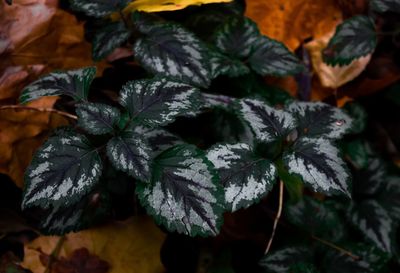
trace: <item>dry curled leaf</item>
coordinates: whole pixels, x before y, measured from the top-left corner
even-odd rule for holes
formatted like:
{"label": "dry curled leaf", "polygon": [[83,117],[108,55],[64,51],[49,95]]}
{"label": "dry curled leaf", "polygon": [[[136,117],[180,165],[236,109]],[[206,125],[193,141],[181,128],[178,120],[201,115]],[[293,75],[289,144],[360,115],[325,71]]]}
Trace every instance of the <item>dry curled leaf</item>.
{"label": "dry curled leaf", "polygon": [[149,12],[154,12],[169,11],[180,10],[185,8],[191,5],[200,5],[214,3],[223,3],[230,2],[233,0],[136,0],[127,5],[124,11],[126,12],[130,12],[135,10]]}
{"label": "dry curled leaf", "polygon": [[283,42],[289,49],[294,50],[305,40],[309,38],[317,39],[334,29],[342,17],[342,13],[335,0],[322,0],[318,1],[312,0],[246,0],[246,15],[257,23],[262,33],[270,37]]}
{"label": "dry curled leaf", "polygon": [[[76,250],[86,248],[93,255],[106,262],[110,265],[109,273],[162,273],[164,270],[159,257],[160,248],[165,236],[155,225],[151,219],[147,217],[139,217],[134,219],[130,219],[124,222],[115,222],[104,226],[66,235],[65,240],[61,247],[58,257],[71,257]],[[25,257],[22,266],[29,269],[34,273],[42,273],[46,270],[39,258],[42,253],[50,254],[54,249],[60,237],[52,236],[42,236],[25,246]]]}

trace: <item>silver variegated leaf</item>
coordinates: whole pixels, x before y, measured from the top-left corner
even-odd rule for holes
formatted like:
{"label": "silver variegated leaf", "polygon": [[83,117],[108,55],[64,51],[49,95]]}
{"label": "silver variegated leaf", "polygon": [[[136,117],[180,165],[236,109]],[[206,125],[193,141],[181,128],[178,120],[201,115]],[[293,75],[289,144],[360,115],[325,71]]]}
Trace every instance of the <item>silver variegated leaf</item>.
{"label": "silver variegated leaf", "polygon": [[298,130],[299,134],[310,138],[317,137],[323,137],[333,139],[338,139],[345,133],[348,131],[352,124],[352,120],[344,111],[340,109],[321,102],[292,102],[286,109],[297,119]]}
{"label": "silver variegated leaf", "polygon": [[361,169],[355,172],[353,180],[353,193],[356,198],[362,198],[369,197],[378,193],[381,192],[385,185],[388,178],[388,175],[386,167],[382,159],[374,157],[370,157],[372,158],[368,158],[367,165],[366,169]]}
{"label": "silver variegated leaf", "polygon": [[320,138],[319,139],[302,137],[296,141],[290,150],[285,151],[283,158],[285,165],[288,169],[289,173],[299,175],[307,185],[317,192],[322,192],[328,194],[341,192],[350,197],[349,187],[350,189],[350,176],[345,163],[339,156],[339,151],[328,139]]}
{"label": "silver variegated leaf", "polygon": [[400,1],[398,0],[371,0],[369,3],[370,6],[374,11],[383,13],[384,12],[395,12],[400,13]]}
{"label": "silver variegated leaf", "polygon": [[86,101],[88,94],[90,85],[96,74],[96,67],[89,67],[75,70],[54,72],[49,74],[30,84],[23,90],[19,99],[21,103],[26,103],[40,98],[44,96],[54,96],[65,95],[71,97],[75,100],[80,101]]}
{"label": "silver variegated leaf", "polygon": [[257,140],[267,143],[284,138],[296,127],[296,122],[292,115],[282,110],[278,110],[271,107],[261,100],[251,99],[243,99],[239,101],[238,106],[240,115],[244,121],[246,121],[254,133]]}
{"label": "silver variegated leaf", "polygon": [[225,22],[215,33],[214,42],[217,47],[223,52],[235,58],[241,59],[246,58],[250,55],[252,49],[252,45],[257,41],[260,35],[257,25],[249,19],[241,16],[233,17]]}
{"label": "silver variegated leaf", "polygon": [[77,11],[83,12],[87,15],[100,18],[111,15],[114,12],[118,12],[124,8],[130,0],[69,0],[70,2],[71,8]]}
{"label": "silver variegated leaf", "polygon": [[114,129],[120,118],[120,111],[116,108],[105,104],[95,103],[84,103],[77,105],[76,111],[78,118],[78,126],[79,126],[89,133],[95,135],[100,135],[110,133],[114,131]]}
{"label": "silver variegated leaf", "polygon": [[114,167],[117,169],[125,172],[137,179],[142,181],[149,182],[151,173],[151,161],[152,151],[147,142],[143,137],[132,131],[128,130],[123,132],[119,135],[112,138],[107,144],[107,154]]}
{"label": "silver variegated leaf", "polygon": [[324,51],[323,58],[326,63],[332,65],[343,65],[350,64],[353,60],[367,55],[373,52],[377,44],[377,35],[373,19],[368,16],[362,15],[356,15],[344,21],[344,22],[337,26],[336,31],[329,43],[327,47]]}
{"label": "silver variegated leaf", "polygon": [[67,132],[63,135],[52,136],[38,151],[34,156],[25,176],[25,186],[23,200],[23,207],[39,206],[43,208],[47,208],[51,205],[56,206],[69,206],[77,202],[84,196],[91,191],[98,181],[102,171],[102,163],[96,148],[92,147],[88,140],[85,136],[72,132]]}
{"label": "silver variegated leaf", "polygon": [[222,222],[222,217],[224,202],[224,196],[222,187],[217,179],[217,175],[213,168],[211,163],[206,159],[204,152],[191,145],[178,145],[160,154],[154,161],[154,168],[151,183],[147,184],[143,183],[137,185],[137,192],[141,202],[144,206],[149,214],[154,216],[157,222],[164,225],[169,231],[181,233],[192,236],[199,235],[206,236],[213,235],[217,235]]}
{"label": "silver variegated leaf", "polygon": [[276,251],[263,257],[259,263],[263,270],[270,273],[288,273],[290,268],[294,265],[298,263],[302,263],[311,262],[312,258],[312,254],[311,250],[305,247],[297,246],[287,247]]}
{"label": "silver variegated leaf", "polygon": [[150,146],[152,150],[153,157],[157,156],[158,154],[167,149],[179,144],[183,144],[183,141],[177,136],[164,129],[160,128],[150,128],[139,126],[135,128],[135,132],[140,135],[145,139],[146,139]]}
{"label": "silver variegated leaf", "polygon": [[241,61],[237,59],[230,57],[228,57],[224,55],[217,52],[212,52],[211,54],[211,58],[210,58],[212,74],[213,78],[215,78],[218,76],[222,75],[226,75],[230,77],[236,77],[244,75],[250,73],[250,69]]}
{"label": "silver variegated leaf", "polygon": [[177,116],[184,115],[190,112],[197,111],[200,106],[201,99],[201,95],[198,89],[187,84],[164,78],[155,78],[153,79],[139,80],[128,82],[122,89],[120,93],[120,104],[128,110],[131,116],[139,123],[151,126],[165,125],[174,121]]}
{"label": "silver variegated leaf", "polygon": [[130,35],[130,32],[122,21],[119,21],[108,24],[101,28],[96,32],[92,42],[93,46],[92,51],[92,55],[94,60],[100,60],[106,57],[110,54],[117,48],[127,41]]}
{"label": "silver variegated leaf", "polygon": [[294,204],[289,203],[285,209],[285,217],[287,221],[300,228],[315,236],[329,239],[331,241],[337,241],[343,238],[344,234],[344,227],[341,219],[334,208],[325,202],[320,201],[310,197],[304,196],[302,200]]}
{"label": "silver variegated leaf", "polygon": [[349,220],[367,239],[373,243],[380,249],[386,252],[391,253],[393,248],[392,244],[393,240],[393,222],[390,217],[387,211],[375,200],[370,199],[357,203],[353,203],[349,209],[347,215]]}
{"label": "silver variegated leaf", "polygon": [[279,77],[293,75],[297,74],[304,70],[304,66],[296,56],[288,50],[286,46],[282,43],[264,36],[260,36],[253,45],[251,54],[248,60],[250,66],[254,71],[263,76],[270,75]]}
{"label": "silver variegated leaf", "polygon": [[378,202],[387,210],[389,214],[392,219],[399,222],[400,220],[400,177],[396,176],[386,176],[384,179],[384,190],[381,191],[378,197]]}
{"label": "silver variegated leaf", "polygon": [[141,27],[144,36],[136,40],[133,48],[135,57],[145,69],[155,74],[160,74],[177,78],[185,82],[191,83],[202,87],[206,87],[210,84],[212,76],[210,62],[208,56],[208,50],[202,41],[201,41],[191,33],[178,25],[154,24],[153,26]]}
{"label": "silver variegated leaf", "polygon": [[277,172],[276,168],[273,163],[266,159],[261,158],[255,155],[249,145],[242,143],[236,144],[221,144],[213,147],[207,152],[207,157],[213,164],[218,171],[220,176],[221,182],[225,189],[225,199],[227,209],[233,212],[241,208],[246,208],[257,202],[271,190],[276,180]]}

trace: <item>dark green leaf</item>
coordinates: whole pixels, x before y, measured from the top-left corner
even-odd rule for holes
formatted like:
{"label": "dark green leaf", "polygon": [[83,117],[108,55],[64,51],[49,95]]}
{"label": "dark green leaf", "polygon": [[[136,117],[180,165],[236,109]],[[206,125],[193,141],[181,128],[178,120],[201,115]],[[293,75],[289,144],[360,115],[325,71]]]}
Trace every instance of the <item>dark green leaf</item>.
{"label": "dark green leaf", "polygon": [[252,45],[261,37],[257,25],[252,21],[244,17],[233,17],[228,20],[216,31],[214,41],[215,45],[223,52],[229,55],[234,58],[242,59],[247,58],[250,54],[252,49]]}
{"label": "dark green leaf", "polygon": [[106,57],[110,54],[117,48],[127,41],[130,35],[129,31],[121,20],[117,22],[110,23],[103,27],[98,29],[94,36],[93,41],[92,55],[94,60],[100,60]]}
{"label": "dark green leaf", "polygon": [[376,246],[380,249],[386,252],[391,253],[392,251],[393,237],[393,223],[388,213],[377,201],[371,199],[352,204],[348,211],[348,218],[351,223],[370,241]]}
{"label": "dark green leaf", "polygon": [[67,132],[62,135],[57,135],[50,138],[47,141],[38,151],[34,156],[31,164],[26,172],[23,202],[23,207],[39,206],[43,208],[47,208],[51,205],[58,207],[62,206],[66,207],[78,202],[84,196],[93,189],[97,183],[102,171],[102,163],[96,148],[93,148],[85,136],[72,132]]}
{"label": "dark green leaf", "polygon": [[183,142],[179,137],[175,135],[164,129],[158,128],[135,127],[135,132],[142,136],[148,142],[151,149],[152,149],[153,157],[157,156],[161,152],[178,144],[182,144]]}
{"label": "dark green leaf", "polygon": [[400,13],[400,1],[398,0],[371,0],[370,3],[370,5],[371,9],[377,12],[383,13],[384,12],[395,12]]}
{"label": "dark green leaf", "polygon": [[113,137],[107,144],[107,154],[114,167],[117,169],[125,172],[137,179],[147,182],[150,182],[151,167],[150,169],[152,151],[147,142],[143,137],[132,131],[128,130],[123,132],[118,136]]}
{"label": "dark green leaf", "polygon": [[305,247],[292,246],[294,247],[287,247],[276,251],[263,257],[258,264],[262,267],[262,269],[269,273],[288,273],[291,266],[299,263],[310,262],[312,259],[312,251]]}
{"label": "dark green leaf", "polygon": [[341,192],[350,197],[349,186],[350,177],[345,162],[340,158],[338,149],[327,139],[321,138],[316,139],[303,137],[296,141],[292,148],[284,153],[283,158],[285,164],[289,172],[290,173],[299,175],[307,185],[311,186],[315,191],[329,194]]}
{"label": "dark green leaf", "polygon": [[352,125],[352,121],[350,117],[340,109],[321,102],[293,102],[287,108],[290,113],[296,118],[298,126],[298,132],[300,136],[305,136],[309,138],[314,138],[323,137],[331,139],[337,139],[347,132]]}
{"label": "dark green leaf", "polygon": [[141,202],[144,206],[149,214],[153,215],[158,223],[165,225],[168,230],[172,232],[175,231],[192,236],[199,235],[217,235],[222,222],[222,216],[224,201],[224,193],[210,162],[206,158],[205,153],[191,145],[178,145],[160,154],[154,161],[154,168],[151,183],[141,183],[137,185],[137,192]]}
{"label": "dark green leaf", "polygon": [[325,203],[309,197],[305,196],[302,200],[295,204],[290,204],[286,206],[285,213],[286,219],[291,223],[296,226],[315,236],[325,238],[331,241],[339,241],[344,235],[344,227],[340,218],[334,208]]}
{"label": "dark green leaf", "polygon": [[400,221],[400,178],[396,176],[385,176],[384,179],[384,188],[380,193],[378,197],[378,200],[379,204],[387,210],[391,218],[396,221]]}
{"label": "dark green leaf", "polygon": [[327,47],[324,51],[323,58],[326,63],[332,65],[343,65],[350,64],[355,59],[365,56],[374,51],[377,43],[377,36],[373,20],[369,17],[362,15],[358,15],[346,20],[337,27],[335,35],[330,41]]}
{"label": "dark green leaf", "polygon": [[297,263],[299,264],[294,264],[294,265],[290,267],[289,272],[292,273],[316,273],[318,272],[314,266],[313,264],[309,263]]}
{"label": "dark green leaf", "polygon": [[353,102],[346,104],[343,109],[351,118],[353,120],[351,128],[349,128],[349,132],[355,134],[357,134],[363,132],[367,124],[368,117],[366,111],[360,104]]}
{"label": "dark green leaf", "polygon": [[276,180],[277,171],[273,163],[266,159],[256,156],[247,144],[240,143],[236,144],[217,145],[211,148],[208,152],[207,157],[213,164],[220,174],[221,182],[225,189],[225,198],[227,209],[231,211],[235,211],[241,208],[246,208],[258,201],[268,193],[272,188]]}
{"label": "dark green leaf", "polygon": [[89,134],[100,135],[110,133],[114,131],[114,127],[118,122],[120,118],[120,111],[116,108],[105,104],[95,103],[82,103],[78,105],[76,110],[78,118],[78,126],[86,130]]}
{"label": "dark green leaf", "polygon": [[277,41],[264,36],[258,38],[252,47],[252,52],[248,60],[251,67],[254,71],[263,76],[269,75],[282,77],[283,76],[288,76],[297,74],[304,70],[305,67],[295,55],[289,51],[283,43]]}
{"label": "dark green leaf", "polygon": [[86,100],[88,95],[90,85],[96,74],[96,67],[86,67],[88,68],[59,72],[55,72],[43,77],[27,86],[23,91],[19,99],[21,103],[26,103],[44,96],[55,96],[64,95],[72,97],[76,101]]}
{"label": "dark green leaf", "polygon": [[369,155],[368,153],[366,144],[362,141],[358,139],[355,140],[351,141],[350,141],[343,144],[343,149],[347,159],[351,162],[354,167],[358,169],[363,169],[368,167]]}
{"label": "dark green leaf", "polygon": [[77,11],[83,12],[87,15],[95,17],[103,17],[108,16],[115,12],[122,10],[127,4],[130,0],[69,0],[70,2],[71,8]]}
{"label": "dark green leaf", "polygon": [[173,121],[177,116],[186,114],[198,110],[201,100],[200,93],[198,89],[186,84],[169,79],[159,78],[154,78],[152,79],[138,80],[129,82],[122,88],[120,96],[120,103],[128,110],[132,117],[139,123],[151,126],[164,125]]}
{"label": "dark green leaf", "polygon": [[134,55],[144,68],[155,74],[160,74],[177,78],[183,81],[204,87],[209,86],[212,76],[210,62],[208,56],[208,50],[202,41],[201,41],[191,33],[178,25],[160,24],[155,24],[148,26],[143,26],[140,28],[144,36],[136,40],[134,47]]}
{"label": "dark green leaf", "polygon": [[327,253],[323,260],[323,264],[324,272],[329,273],[381,273],[385,271],[381,271],[385,266],[389,259],[388,255],[377,249],[369,245],[358,244],[353,246],[345,246],[346,250],[350,251],[354,255],[359,257],[359,259],[355,259],[344,253],[334,250],[330,249]]}
{"label": "dark green leaf", "polygon": [[296,127],[295,120],[291,114],[284,111],[275,109],[269,106],[264,102],[260,100],[252,99],[242,99],[238,104],[240,116],[241,116],[243,120],[247,122],[254,133],[256,138],[260,141],[267,143],[282,139]]}
{"label": "dark green leaf", "polygon": [[226,75],[230,77],[236,77],[250,73],[250,69],[241,61],[237,59],[232,58],[216,52],[212,52],[211,55],[211,59],[210,59],[212,71],[213,78],[217,78],[215,77],[222,75]]}
{"label": "dark green leaf", "polygon": [[354,179],[353,194],[356,198],[365,197],[369,197],[378,193],[383,187],[386,181],[387,177],[387,172],[386,167],[384,163],[380,158],[373,157],[368,159],[367,164],[367,168],[358,170],[354,175]]}

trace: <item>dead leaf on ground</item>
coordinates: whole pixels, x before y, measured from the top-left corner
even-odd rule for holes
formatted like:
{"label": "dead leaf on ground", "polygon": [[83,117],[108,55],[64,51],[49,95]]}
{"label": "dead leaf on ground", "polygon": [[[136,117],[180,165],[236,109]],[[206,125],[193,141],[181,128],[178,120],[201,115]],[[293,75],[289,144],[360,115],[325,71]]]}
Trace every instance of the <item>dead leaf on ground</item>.
{"label": "dead leaf on ground", "polygon": [[[109,273],[160,273],[165,272],[160,261],[160,249],[165,236],[155,225],[153,221],[148,217],[138,217],[124,222],[115,222],[104,226],[66,235],[66,238],[60,250],[59,257],[70,257],[78,249],[85,248],[92,254],[107,262],[110,266]],[[29,269],[34,273],[43,273],[45,268],[40,260],[41,253],[51,254],[54,249],[60,237],[54,236],[42,236],[25,246],[25,257],[22,266]]]}
{"label": "dead leaf on ground", "polygon": [[293,51],[306,39],[311,38],[317,39],[323,36],[328,32],[331,32],[342,19],[342,13],[335,0],[322,0],[318,1],[312,0],[246,0],[246,11],[245,15],[255,21],[263,34],[285,43],[287,47]]}
{"label": "dead leaf on ground", "polygon": [[135,0],[130,3],[124,10],[126,12],[131,12],[135,10],[143,11],[148,12],[154,12],[169,11],[180,10],[185,8],[191,5],[200,5],[214,3],[224,3],[233,1],[231,0]]}

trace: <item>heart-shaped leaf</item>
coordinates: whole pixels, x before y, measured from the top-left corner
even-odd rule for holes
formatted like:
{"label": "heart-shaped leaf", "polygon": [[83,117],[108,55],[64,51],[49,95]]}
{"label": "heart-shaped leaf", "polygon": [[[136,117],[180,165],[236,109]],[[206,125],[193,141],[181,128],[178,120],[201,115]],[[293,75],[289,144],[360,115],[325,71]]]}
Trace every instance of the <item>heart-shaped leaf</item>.
{"label": "heart-shaped leaf", "polygon": [[105,104],[95,103],[83,103],[78,105],[76,110],[78,118],[78,126],[86,130],[89,134],[100,135],[110,133],[114,131],[115,126],[118,122],[120,118],[120,111],[116,108]]}

